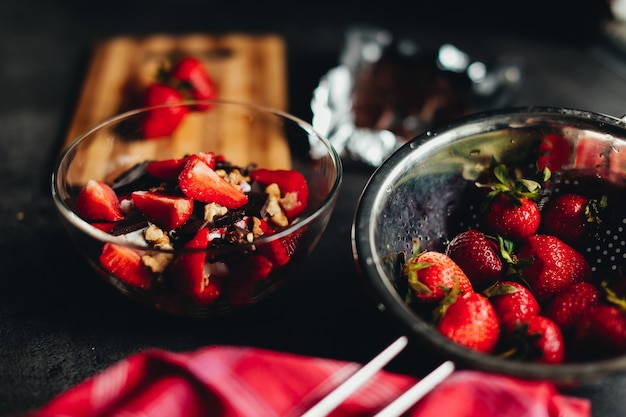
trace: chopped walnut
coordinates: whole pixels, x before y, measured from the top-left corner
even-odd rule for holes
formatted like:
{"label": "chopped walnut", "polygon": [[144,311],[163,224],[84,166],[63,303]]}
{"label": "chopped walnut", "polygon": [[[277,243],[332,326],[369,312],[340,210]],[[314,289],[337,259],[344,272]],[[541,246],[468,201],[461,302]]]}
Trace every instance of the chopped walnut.
{"label": "chopped walnut", "polygon": [[228,172],[223,169],[216,169],[215,171],[219,176],[223,178],[234,187],[239,189],[241,184],[249,182],[249,177],[244,176],[240,171],[240,170],[236,168]]}
{"label": "chopped walnut", "polygon": [[225,215],[228,211],[227,208],[216,203],[209,203],[204,206],[204,220],[209,223],[213,223],[214,219],[217,217]]}
{"label": "chopped walnut", "polygon": [[282,207],[292,207],[297,205],[298,201],[298,197],[297,193],[293,192],[289,192],[291,193],[286,193],[285,196],[279,199],[279,203],[280,203]]}
{"label": "chopped walnut", "polygon": [[144,237],[146,240],[154,245],[154,247],[161,249],[174,249],[171,243],[168,235],[164,231],[154,224],[150,224],[144,231]]}
{"label": "chopped walnut", "polygon": [[247,180],[241,173],[238,169],[234,169],[229,173],[227,178],[230,183],[234,185],[238,185],[242,182],[247,181]]}
{"label": "chopped walnut", "polygon": [[161,253],[157,253],[153,255],[144,255],[141,257],[142,263],[154,273],[162,273],[173,258],[172,254]]}
{"label": "chopped walnut", "polygon": [[286,216],[282,210],[279,200],[280,198],[280,190],[277,184],[273,183],[266,187],[265,191],[268,195],[267,213],[272,221],[274,223],[279,226],[287,226],[289,222]]}
{"label": "chopped walnut", "polygon": [[261,220],[257,217],[252,217],[252,224],[251,231],[253,238],[257,238],[260,236],[264,234],[264,233],[261,227]]}

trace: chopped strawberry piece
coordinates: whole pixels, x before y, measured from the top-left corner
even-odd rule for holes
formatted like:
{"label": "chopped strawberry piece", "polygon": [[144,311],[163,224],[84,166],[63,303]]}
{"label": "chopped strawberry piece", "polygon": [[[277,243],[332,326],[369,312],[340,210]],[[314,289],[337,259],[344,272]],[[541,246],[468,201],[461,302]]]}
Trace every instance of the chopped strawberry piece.
{"label": "chopped strawberry piece", "polygon": [[[182,59],[176,64],[172,70],[172,78],[173,78],[183,83],[183,87],[189,88],[191,95],[194,99],[200,100],[215,99],[217,95],[216,87],[206,68],[200,60],[194,57],[188,56]],[[208,110],[210,106],[205,104],[195,106],[197,110]]]}
{"label": "chopped strawberry piece", "polygon": [[[211,303],[217,299],[221,293],[221,286],[215,280],[213,276],[208,275],[205,268],[206,260],[206,251],[198,251],[196,252],[183,253],[174,260],[170,266],[170,273],[181,292],[190,297],[200,304],[204,304]],[[206,228],[200,228],[196,234],[184,247],[188,249],[205,249],[209,243],[209,230]]]}
{"label": "chopped strawberry piece", "polygon": [[84,219],[91,221],[98,221],[113,222],[121,220],[124,216],[120,209],[118,197],[113,189],[105,183],[97,180],[89,180],[85,186],[80,191],[77,197],[75,210],[78,215]]}
{"label": "chopped strawberry piece", "polygon": [[[189,108],[182,106],[172,106],[170,107],[158,108],[148,111],[141,127],[145,138],[150,139],[171,135],[189,112]],[[144,106],[154,106],[169,103],[174,103],[181,102],[183,98],[182,94],[175,88],[166,84],[154,83],[149,85],[146,91],[144,101]]]}
{"label": "chopped strawberry piece", "polygon": [[277,184],[281,192],[281,196],[280,203],[287,217],[291,220],[298,216],[305,210],[308,203],[309,191],[306,179],[300,171],[292,170],[283,170],[255,169],[250,174],[251,179],[260,183],[265,186],[267,186],[273,183]]}
{"label": "chopped strawberry piece", "polygon": [[176,180],[178,176],[182,170],[188,159],[186,156],[185,158],[150,161],[146,166],[147,173],[155,177],[165,181],[169,181]]}
{"label": "chopped strawberry piece", "polygon": [[266,256],[259,254],[253,254],[228,264],[231,274],[226,282],[228,286],[229,295],[234,303],[249,301],[253,295],[255,284],[258,282],[268,278],[272,270],[274,265]]}
{"label": "chopped strawberry piece", "polygon": [[104,269],[125,283],[132,286],[144,289],[149,289],[153,283],[153,275],[144,265],[142,261],[140,252],[132,248],[110,243],[106,243],[103,247],[99,260]]}
{"label": "chopped strawberry piece", "polygon": [[[283,266],[287,264],[298,248],[300,238],[304,232],[304,228],[284,237],[271,241],[258,249],[270,259],[272,263],[278,266]],[[267,235],[272,233],[269,229],[266,233]]]}
{"label": "chopped strawberry piece", "polygon": [[116,222],[93,222],[95,223],[91,223],[91,225],[100,230],[105,232],[106,233],[111,233],[111,232],[118,223]]}
{"label": "chopped strawberry piece", "polygon": [[204,203],[209,203],[213,202],[231,209],[235,209],[240,207],[247,203],[248,199],[242,190],[231,184],[225,179],[217,174],[202,158],[197,155],[191,155],[179,177],[179,185],[183,193],[188,197]]}
{"label": "chopped strawberry piece", "polygon": [[194,203],[192,199],[188,198],[172,196],[157,192],[145,191],[137,191],[132,193],[132,198],[135,205],[144,215],[147,220],[166,230],[170,230],[175,229],[183,225],[193,213]]}
{"label": "chopped strawberry piece", "polygon": [[[189,158],[190,157],[185,157],[181,158],[150,161],[146,166],[146,171],[151,175],[165,181],[176,181],[178,178]],[[215,155],[211,152],[203,153],[201,152],[196,154],[206,162],[209,167],[214,168],[215,166]]]}

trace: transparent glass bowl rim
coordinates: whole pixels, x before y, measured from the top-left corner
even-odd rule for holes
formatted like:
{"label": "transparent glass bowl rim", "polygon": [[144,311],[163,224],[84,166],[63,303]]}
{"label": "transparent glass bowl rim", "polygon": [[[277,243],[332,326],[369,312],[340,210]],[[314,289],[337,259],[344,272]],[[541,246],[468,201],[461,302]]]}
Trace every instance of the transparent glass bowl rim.
{"label": "transparent glass bowl rim", "polygon": [[[82,132],[65,147],[57,158],[54,165],[51,178],[51,190],[54,202],[59,212],[71,225],[92,238],[103,243],[107,242],[143,250],[148,249],[143,245],[133,243],[120,236],[114,236],[95,227],[77,215],[67,204],[62,197],[61,186],[62,179],[60,170],[66,161],[80,144],[98,130],[154,109],[183,106],[190,107],[200,104],[240,107],[257,112],[268,113],[293,123],[309,135],[317,137],[327,150],[335,171],[335,178],[326,196],[320,205],[307,215],[270,236],[261,236],[252,243],[233,245],[228,251],[235,251],[239,248],[244,248],[253,245],[262,245],[277,240],[283,239],[287,236],[315,221],[331,208],[337,197],[343,178],[343,165],[340,157],[329,140],[317,132],[311,124],[296,116],[284,111],[271,107],[253,103],[249,103],[232,100],[185,100],[180,102],[136,108],[117,114],[98,123]],[[181,249],[148,248],[152,253],[180,253]],[[206,252],[206,249],[185,248],[184,252]]]}

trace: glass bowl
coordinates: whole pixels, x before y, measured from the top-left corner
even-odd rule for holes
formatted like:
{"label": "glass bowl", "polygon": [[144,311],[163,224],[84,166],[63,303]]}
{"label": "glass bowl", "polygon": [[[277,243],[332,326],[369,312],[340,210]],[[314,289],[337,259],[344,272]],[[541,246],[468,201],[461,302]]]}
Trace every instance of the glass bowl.
{"label": "glass bowl", "polygon": [[[602,240],[607,244],[587,249],[585,253],[594,274],[621,275],[625,262],[626,237],[621,210],[626,196],[626,122],[615,117],[570,109],[539,107],[529,107],[478,113],[426,132],[410,141],[395,152],[372,174],[359,199],[352,224],[352,249],[356,265],[380,309],[403,328],[413,341],[437,354],[454,360],[461,366],[526,378],[547,379],[565,384],[578,384],[626,371],[626,354],[609,358],[565,362],[557,365],[507,359],[496,354],[483,354],[450,341],[406,299],[407,285],[398,267],[400,258],[409,259],[412,255],[414,238],[419,240],[421,250],[445,251],[446,246],[459,231],[481,227],[478,204],[470,199],[476,182],[495,159],[526,173],[535,168],[538,156],[551,166],[553,186],[579,190],[599,189],[610,190],[617,199],[612,235]],[[558,138],[558,142],[549,142],[548,138]],[[556,146],[546,150],[546,143]]]}
{"label": "glass bowl", "polygon": [[[306,122],[284,112],[251,104],[223,101],[190,101],[127,111],[104,121],[78,136],[59,156],[52,173],[52,195],[63,223],[76,246],[100,275],[121,293],[149,308],[179,316],[207,317],[221,315],[257,303],[290,279],[316,245],[325,229],[335,205],[343,175],[341,161],[333,147]],[[122,216],[98,220],[86,206],[94,207],[98,204],[79,202],[82,189],[102,190],[102,183],[114,190]],[[236,167],[244,181],[234,180],[238,204],[231,204],[213,196],[213,184],[204,189],[202,184],[217,173],[233,173]],[[148,119],[182,111],[185,115],[172,132],[160,132],[157,137],[146,136]],[[303,175],[306,184],[289,185],[292,171]],[[266,191],[266,182],[278,182],[280,191]],[[179,197],[174,205],[169,199],[152,198],[154,194]],[[299,210],[290,207],[286,193],[296,198]],[[177,166],[173,175],[164,173],[169,167]],[[181,182],[183,172],[194,179]],[[255,169],[266,174],[249,177]],[[221,187],[229,176],[218,177]],[[309,149],[309,144],[316,144],[315,155]],[[247,199],[244,205],[239,199],[243,194]],[[185,171],[192,158],[196,163]]]}

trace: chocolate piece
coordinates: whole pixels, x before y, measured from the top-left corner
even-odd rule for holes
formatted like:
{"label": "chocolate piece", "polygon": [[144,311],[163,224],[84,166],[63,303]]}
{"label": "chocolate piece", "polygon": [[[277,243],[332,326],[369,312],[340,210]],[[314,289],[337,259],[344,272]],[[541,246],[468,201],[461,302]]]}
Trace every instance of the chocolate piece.
{"label": "chocolate piece", "polygon": [[135,164],[135,165],[114,179],[112,187],[118,195],[129,193],[136,190],[146,190],[158,186],[160,181],[147,173],[146,168],[149,161],[144,161],[144,162]]}
{"label": "chocolate piece", "polygon": [[137,210],[133,210],[114,226],[110,233],[112,235],[116,236],[123,235],[139,230],[148,226],[148,222],[145,218],[142,213]]}

